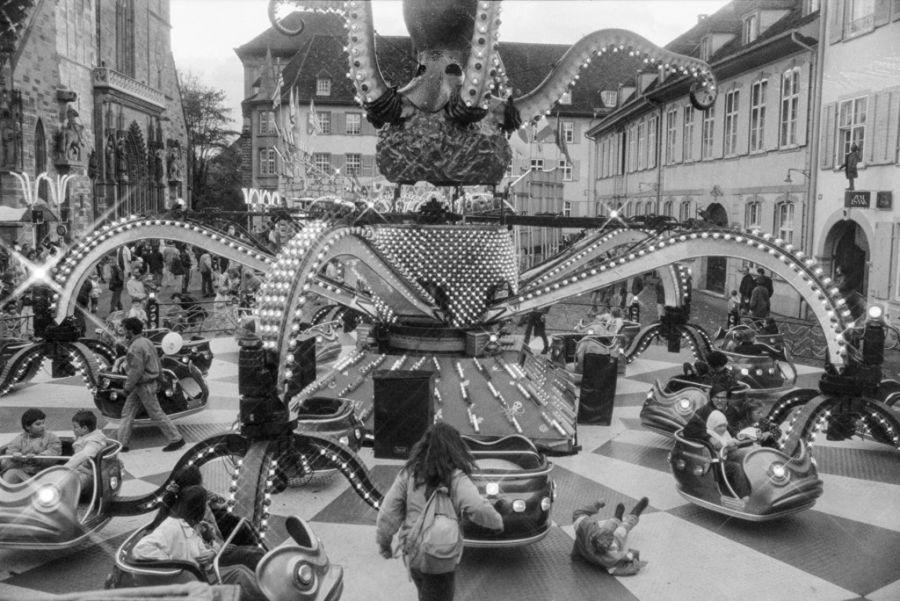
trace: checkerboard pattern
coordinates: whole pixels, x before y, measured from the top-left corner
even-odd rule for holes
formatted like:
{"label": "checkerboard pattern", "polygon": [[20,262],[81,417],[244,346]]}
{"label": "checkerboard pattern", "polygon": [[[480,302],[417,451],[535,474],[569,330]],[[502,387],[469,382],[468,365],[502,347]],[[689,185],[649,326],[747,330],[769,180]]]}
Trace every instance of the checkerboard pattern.
{"label": "checkerboard pattern", "polygon": [[[576,455],[552,458],[558,495],[553,511],[554,527],[544,540],[523,548],[467,550],[457,576],[457,599],[614,600],[739,600],[894,601],[900,598],[900,459],[895,450],[866,441],[824,442],[813,448],[826,489],[814,509],[768,523],[744,522],[694,506],[677,493],[665,459],[672,442],[641,427],[638,412],[652,381],[676,374],[687,355],[670,355],[661,347],[652,347],[619,377],[613,426],[579,426],[578,438],[583,450]],[[333,563],[344,566],[345,600],[413,601],[417,596],[401,561],[380,558],[374,540],[375,512],[354,495],[340,476],[314,480],[273,497],[270,541],[284,537],[283,518],[294,513],[310,521]],[[0,550],[0,599],[19,599],[36,591],[58,593],[102,588],[115,549],[130,532],[151,519],[151,515],[114,519],[89,542],[65,551],[28,552]],[[650,563],[636,576],[615,578],[570,557],[572,542],[571,510],[596,500],[605,500],[609,514],[618,501],[630,507],[643,495],[651,502],[627,543]],[[49,363],[33,382],[19,386],[0,401],[0,444],[18,434],[21,411],[33,406],[44,408],[50,428],[71,436],[71,415],[77,408],[94,406],[80,379],[50,380]],[[213,340],[215,358],[209,377],[211,400],[208,409],[176,423],[190,443],[230,428],[237,416],[237,347],[232,339]],[[122,456],[126,469],[125,495],[155,490],[177,458],[177,454],[161,453],[162,435],[153,427],[135,431],[130,453]],[[377,483],[386,489],[401,463],[373,458],[370,448],[360,452]],[[207,485],[214,490],[226,486],[226,473],[210,468]],[[814,385],[818,369],[799,366],[804,385]],[[351,336],[344,335],[347,351],[354,344]],[[116,424],[105,424],[105,432],[113,435]]]}

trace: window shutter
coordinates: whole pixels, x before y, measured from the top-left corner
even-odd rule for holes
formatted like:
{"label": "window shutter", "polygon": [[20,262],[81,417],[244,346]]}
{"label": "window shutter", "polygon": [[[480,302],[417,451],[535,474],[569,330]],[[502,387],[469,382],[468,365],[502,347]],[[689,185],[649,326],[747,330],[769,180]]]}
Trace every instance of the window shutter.
{"label": "window shutter", "polygon": [[374,165],[375,157],[372,155],[363,155],[361,160],[362,168],[362,177],[374,177]]}
{"label": "window shutter", "polygon": [[576,160],[574,162],[573,160],[572,175],[572,179],[576,181],[579,180],[580,165],[580,161]]}
{"label": "window shutter", "polygon": [[783,84],[783,73],[779,73],[769,81],[769,85],[767,90],[765,108],[765,121],[763,125],[764,147],[765,150],[774,150],[779,147],[780,137],[781,107],[781,103]]}
{"label": "window shutter", "polygon": [[674,135],[675,139],[674,146],[674,162],[680,164],[683,160],[683,109],[680,106],[675,112],[675,126]]}
{"label": "window shutter", "polygon": [[578,121],[574,121],[573,126],[573,140],[572,144],[576,144],[580,143],[581,135],[581,125]]}
{"label": "window shutter", "polygon": [[807,142],[807,129],[808,113],[810,101],[810,92],[812,88],[811,79],[811,71],[808,64],[804,64],[800,66],[800,71],[798,79],[799,91],[797,113],[796,138],[798,146],[804,146]]}
{"label": "window shutter", "polygon": [[820,167],[823,169],[832,169],[835,165],[834,160],[835,138],[836,103],[829,103],[824,107],[823,124],[821,131],[820,146],[819,150],[820,160]]}
{"label": "window shutter", "polygon": [[890,114],[889,113],[891,106],[891,93],[887,91],[876,93],[873,98],[875,106],[873,112],[874,117],[873,122],[874,127],[870,128],[867,127],[867,132],[871,137],[871,144],[868,144],[870,150],[867,154],[871,164],[882,164],[890,162],[888,155],[888,126]]}
{"label": "window shutter", "polygon": [[900,88],[895,88],[889,92],[890,96],[888,106],[888,111],[886,151],[885,162],[891,164],[899,162],[898,157],[898,142],[900,142]]}
{"label": "window shutter", "polygon": [[338,135],[344,135],[346,132],[346,113],[333,113],[333,116],[335,129],[334,133]]}
{"label": "window shutter", "polygon": [[843,36],[843,27],[844,5],[843,0],[832,0],[828,5],[829,14],[828,15],[828,35],[829,43],[833,44],[842,40]]}
{"label": "window shutter", "polygon": [[868,284],[870,298],[887,299],[889,295],[893,255],[895,254],[892,248],[894,223],[882,221],[875,224],[875,248],[890,251],[888,252],[877,252],[872,255]]}
{"label": "window shutter", "polygon": [[718,159],[723,157],[724,153],[724,123],[725,109],[724,96],[721,95],[722,101],[717,103],[714,116],[713,143],[713,157]]}
{"label": "window shutter", "polygon": [[737,122],[737,133],[736,154],[741,155],[747,154],[749,150],[749,136],[750,94],[750,88],[741,89],[739,100],[739,109],[736,116]]}
{"label": "window shutter", "polygon": [[877,27],[887,24],[890,20],[891,0],[875,0],[874,13],[874,26]]}

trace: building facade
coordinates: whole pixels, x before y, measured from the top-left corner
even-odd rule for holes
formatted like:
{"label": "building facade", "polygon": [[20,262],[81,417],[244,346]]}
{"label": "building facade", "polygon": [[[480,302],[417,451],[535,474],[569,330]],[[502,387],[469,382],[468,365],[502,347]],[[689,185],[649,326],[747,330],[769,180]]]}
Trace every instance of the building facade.
{"label": "building facade", "polygon": [[[236,50],[244,66],[245,98],[243,103],[245,172],[244,187],[278,192],[288,207],[324,195],[339,195],[349,188],[364,189],[367,194],[378,193],[388,185],[374,163],[378,131],[366,120],[363,109],[355,102],[355,90],[346,76],[345,29],[336,15],[311,15],[301,35],[290,38],[270,29]],[[609,110],[609,94],[615,95],[616,84],[635,70],[640,59],[617,60],[611,57],[598,57],[538,127],[527,127],[510,137],[513,157],[504,180],[492,192],[505,195],[516,211],[527,214],[546,213],[576,216],[590,216],[588,165],[592,151],[583,134]],[[540,84],[569,47],[564,45],[503,42],[500,52],[516,98],[529,92]],[[409,37],[378,37],[378,64],[387,81],[401,85],[413,78],[417,65]],[[562,237],[560,231],[537,231],[531,228],[517,233],[524,267],[558,252]]]}
{"label": "building facade", "polygon": [[[52,2],[22,0],[6,18],[0,48],[0,176],[5,214],[0,233],[6,241],[40,241],[57,236],[57,225],[66,225],[66,237],[86,230],[99,220],[132,214],[153,214],[165,209],[168,199],[187,196],[186,156],[188,139],[175,67],[170,47],[170,13],[168,0],[61,0]],[[30,207],[39,207],[43,223],[32,224]],[[26,176],[31,185],[22,186]]]}
{"label": "building facade", "polygon": [[[702,112],[689,101],[687,83],[682,80],[661,80],[656,73],[637,73],[632,86],[622,86],[616,109],[587,133],[596,148],[592,177],[595,211],[599,216],[615,209],[627,217],[644,214],[668,216],[683,222],[693,218],[721,226],[764,231],[808,252],[812,245],[811,208],[815,202],[810,185],[814,123],[814,100],[818,93],[817,72],[818,6],[807,2],[734,1],[712,15],[700,17],[696,26],[669,44],[667,49],[707,60],[718,79],[718,95],[713,106]],[[739,259],[708,257],[692,262],[694,286],[720,295],[738,289],[742,267],[756,267]],[[804,311],[798,294],[785,282],[775,281],[772,308],[779,313],[798,316]]]}
{"label": "building facade", "polygon": [[[821,4],[827,29],[823,49],[824,78],[822,87],[819,150],[816,172],[815,253],[832,274],[840,267],[847,276],[849,286],[867,298],[868,302],[883,305],[895,322],[900,313],[900,216],[896,205],[900,191],[900,51],[900,3],[896,0],[834,0]],[[859,147],[859,161],[852,193],[844,166],[852,145]]]}

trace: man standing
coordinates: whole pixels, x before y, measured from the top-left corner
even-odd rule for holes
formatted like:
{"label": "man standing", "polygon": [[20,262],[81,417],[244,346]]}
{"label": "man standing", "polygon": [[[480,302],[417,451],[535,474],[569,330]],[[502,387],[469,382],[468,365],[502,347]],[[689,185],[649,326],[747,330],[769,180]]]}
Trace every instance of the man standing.
{"label": "man standing", "polygon": [[212,258],[209,252],[204,250],[199,259],[199,264],[198,268],[201,276],[201,286],[203,298],[212,297],[215,295],[213,287],[213,271]]}
{"label": "man standing", "polygon": [[127,378],[124,389],[126,396],[117,437],[122,446],[122,452],[127,452],[133,423],[140,404],[144,407],[149,417],[156,422],[169,442],[161,449],[165,452],[178,450],[184,446],[185,442],[172,422],[159,405],[157,397],[158,380],[162,371],[157,352],[152,342],[142,335],[143,325],[139,319],[129,317],[122,320],[122,324],[129,347],[125,360],[125,365]]}
{"label": "man standing", "polygon": [[768,293],[769,300],[773,296],[774,290],[772,278],[766,275],[764,269],[760,267],[761,268],[757,268],[757,274],[756,279],[757,283],[765,287]]}
{"label": "man standing", "polygon": [[754,277],[750,272],[748,267],[744,266],[739,271],[744,274],[739,284],[740,304],[740,308],[741,312],[749,311],[750,297],[756,285],[756,281]]}
{"label": "man standing", "polygon": [[770,296],[768,290],[764,284],[764,282],[757,278],[756,286],[753,290],[750,300],[749,309],[751,317],[758,319],[768,317],[770,312]]}

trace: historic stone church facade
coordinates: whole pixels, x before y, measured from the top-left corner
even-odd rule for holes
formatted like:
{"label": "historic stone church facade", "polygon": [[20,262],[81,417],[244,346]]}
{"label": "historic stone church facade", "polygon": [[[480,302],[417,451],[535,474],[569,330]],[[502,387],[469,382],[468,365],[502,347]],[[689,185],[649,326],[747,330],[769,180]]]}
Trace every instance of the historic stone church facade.
{"label": "historic stone church facade", "polygon": [[0,9],[0,235],[4,241],[38,242],[61,235],[76,236],[96,222],[132,214],[150,215],[166,210],[167,203],[177,197],[188,198],[186,163],[187,139],[185,119],[170,43],[170,0],[15,0]]}

